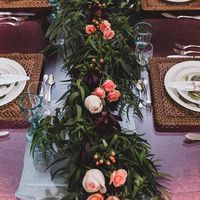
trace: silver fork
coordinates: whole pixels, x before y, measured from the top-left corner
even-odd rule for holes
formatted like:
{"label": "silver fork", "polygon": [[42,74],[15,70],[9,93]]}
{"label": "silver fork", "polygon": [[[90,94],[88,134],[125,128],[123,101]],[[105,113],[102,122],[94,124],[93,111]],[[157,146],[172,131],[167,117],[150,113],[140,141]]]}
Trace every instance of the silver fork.
{"label": "silver fork", "polygon": [[0,25],[5,25],[18,26],[22,24],[22,22],[10,22],[6,21],[4,22],[0,22]]}
{"label": "silver fork", "polygon": [[175,49],[173,49],[175,53],[182,55],[185,55],[193,53],[196,54],[200,54],[200,51],[188,51],[180,50],[173,48]]}
{"label": "silver fork", "polygon": [[200,48],[200,45],[183,45],[179,43],[175,43],[175,46],[178,47],[178,48],[183,50],[189,48],[193,47]]}
{"label": "silver fork", "polygon": [[29,17],[25,16],[26,17],[20,17],[8,16],[3,16],[5,17],[0,17],[0,20],[13,20],[17,22],[20,22],[25,20]]}

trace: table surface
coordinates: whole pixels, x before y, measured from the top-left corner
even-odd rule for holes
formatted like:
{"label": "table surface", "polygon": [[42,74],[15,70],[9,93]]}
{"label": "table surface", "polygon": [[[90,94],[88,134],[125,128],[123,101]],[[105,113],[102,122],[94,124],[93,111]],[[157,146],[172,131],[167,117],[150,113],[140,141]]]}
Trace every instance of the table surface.
{"label": "table surface", "polygon": [[[138,133],[146,133],[144,137],[148,140],[152,147],[152,151],[157,158],[161,159],[160,164],[160,170],[169,173],[173,176],[172,180],[167,185],[171,191],[173,200],[200,200],[200,166],[199,168],[200,160],[200,143],[188,144],[184,143],[185,137],[184,138],[185,133],[174,133],[176,132],[164,133],[156,132],[154,128],[152,115],[152,111],[143,109],[143,122],[135,117],[135,121]],[[0,138],[0,200],[14,200],[15,198],[14,194],[19,184],[23,165],[23,158],[26,144],[25,137],[25,130],[10,130],[10,135],[6,138]],[[46,64],[45,73],[50,74],[55,74],[56,80],[56,84],[53,89],[53,99],[57,99],[57,97],[61,96],[66,86],[63,83],[59,82],[65,78],[65,74],[62,70],[62,64],[61,59],[54,57]],[[159,54],[159,52],[155,52],[155,55]],[[187,39],[187,35],[185,35],[185,39]]]}

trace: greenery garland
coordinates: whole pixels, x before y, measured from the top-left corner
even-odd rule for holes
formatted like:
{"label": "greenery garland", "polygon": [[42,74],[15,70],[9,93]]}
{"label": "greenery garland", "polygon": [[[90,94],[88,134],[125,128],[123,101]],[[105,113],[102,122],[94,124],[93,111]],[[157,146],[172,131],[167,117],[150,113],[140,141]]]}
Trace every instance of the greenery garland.
{"label": "greenery garland", "polygon": [[[65,80],[69,85],[61,99],[64,99],[65,103],[62,109],[57,108],[55,116],[49,116],[42,120],[38,128],[34,133],[32,145],[32,151],[38,146],[43,149],[56,147],[58,155],[63,155],[55,162],[66,159],[68,164],[63,168],[59,168],[53,176],[65,173],[68,183],[64,199],[69,200],[73,200],[77,199],[82,200],[117,200],[164,199],[165,188],[158,183],[158,178],[163,176],[156,170],[156,161],[150,151],[150,147],[146,140],[142,139],[142,135],[136,134],[134,131],[121,127],[120,123],[123,113],[129,113],[130,107],[140,118],[142,116],[138,107],[140,100],[137,95],[132,92],[136,82],[140,77],[140,67],[135,63],[134,54],[134,34],[133,25],[135,21],[133,14],[137,0],[124,1],[120,0],[59,0],[56,18],[52,22],[47,32],[47,36],[51,42],[51,46],[56,46],[64,61],[64,67],[69,75],[70,79]],[[64,44],[57,44],[60,39],[64,40]]]}

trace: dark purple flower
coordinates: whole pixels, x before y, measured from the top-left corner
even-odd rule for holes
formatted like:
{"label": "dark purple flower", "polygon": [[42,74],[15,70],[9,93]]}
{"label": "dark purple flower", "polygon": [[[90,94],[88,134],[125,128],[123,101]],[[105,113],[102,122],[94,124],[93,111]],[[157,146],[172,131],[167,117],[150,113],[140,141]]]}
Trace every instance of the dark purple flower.
{"label": "dark purple flower", "polygon": [[119,122],[120,121],[122,121],[121,117],[117,115],[112,114],[110,111],[105,108],[104,109],[101,113],[100,113],[94,116],[93,120],[96,132],[104,134],[105,133],[114,129],[116,129],[120,130],[121,128]]}
{"label": "dark purple flower", "polygon": [[100,80],[101,76],[99,72],[94,70],[90,70],[84,75],[83,80],[84,83],[89,89],[91,93],[95,88],[99,86],[100,82]]}

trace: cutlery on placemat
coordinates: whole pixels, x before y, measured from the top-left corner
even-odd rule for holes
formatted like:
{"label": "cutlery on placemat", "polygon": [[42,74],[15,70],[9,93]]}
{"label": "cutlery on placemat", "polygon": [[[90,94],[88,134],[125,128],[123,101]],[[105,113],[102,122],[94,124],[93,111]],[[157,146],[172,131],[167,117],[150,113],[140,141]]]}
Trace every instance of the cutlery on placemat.
{"label": "cutlery on placemat", "polygon": [[24,81],[30,80],[31,79],[27,76],[14,74],[0,74],[0,85],[10,84],[12,83]]}
{"label": "cutlery on placemat", "polygon": [[48,77],[48,78],[47,82],[49,86],[48,91],[47,102],[51,102],[51,93],[52,87],[55,83],[54,75],[52,74],[51,73]]}
{"label": "cutlery on placemat", "polygon": [[35,13],[29,12],[0,12],[0,16],[35,16]]}
{"label": "cutlery on placemat", "polygon": [[12,20],[18,22],[24,21],[29,18],[28,17],[28,16],[21,17],[7,16],[0,16],[0,20],[2,21],[3,20]]}
{"label": "cutlery on placemat", "polygon": [[189,48],[193,48],[192,47],[196,48],[200,48],[200,45],[194,45],[196,44],[188,45],[183,45],[179,43],[177,43],[176,41],[175,46],[182,50]]}
{"label": "cutlery on placemat", "polygon": [[200,54],[200,51],[187,51],[181,50],[174,48],[173,47],[174,52],[181,55],[193,54],[191,53],[196,54]]}
{"label": "cutlery on placemat", "polygon": [[184,136],[188,139],[191,140],[200,140],[200,134],[196,133],[188,133]]}
{"label": "cutlery on placemat", "polygon": [[200,20],[200,15],[193,16],[183,15],[177,16],[172,14],[166,13],[161,13],[161,15],[167,18],[175,18],[173,19],[177,18],[175,19],[185,18],[192,19],[196,19]]}
{"label": "cutlery on placemat", "polygon": [[182,55],[168,55],[167,58],[191,58],[195,59],[196,58],[200,58],[200,56],[196,56]]}
{"label": "cutlery on placemat", "polygon": [[173,82],[169,82],[165,84],[165,86],[172,88],[178,89],[184,91],[193,91],[200,92],[200,81],[171,81]]}

